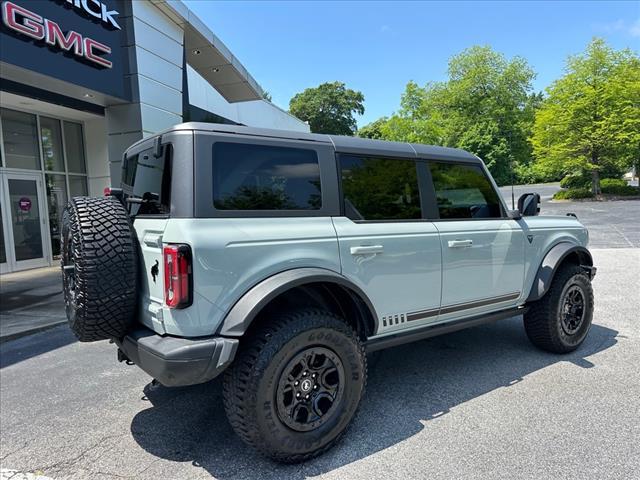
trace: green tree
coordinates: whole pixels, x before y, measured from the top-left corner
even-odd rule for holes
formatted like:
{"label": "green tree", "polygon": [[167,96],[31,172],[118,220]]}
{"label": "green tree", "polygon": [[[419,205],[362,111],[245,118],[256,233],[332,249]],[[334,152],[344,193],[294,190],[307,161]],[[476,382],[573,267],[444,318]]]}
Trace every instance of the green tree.
{"label": "green tree", "polygon": [[594,38],[584,53],[568,58],[565,75],[547,89],[548,96],[536,114],[532,141],[537,168],[546,175],[585,174],[590,177],[592,193],[599,194],[601,173],[621,172],[630,167],[640,154],[640,58],[630,50],[615,51],[601,39]]}
{"label": "green tree", "polygon": [[308,123],[312,132],[342,135],[353,135],[357,132],[356,114],[360,115],[364,113],[364,96],[361,92],[346,88],[345,84],[341,82],[322,83],[316,88],[308,88],[297,94],[290,100],[289,109],[291,114]]}
{"label": "green tree", "polygon": [[389,119],[387,117],[383,117],[374,121],[364,126],[357,131],[357,136],[362,138],[377,139],[385,139],[385,133],[383,129]]}
{"label": "green tree", "polygon": [[528,165],[531,160],[531,147],[528,141],[533,124],[535,107],[541,96],[533,93],[531,83],[535,75],[525,60],[519,57],[508,60],[501,54],[486,46],[474,46],[451,58],[449,64],[447,81],[434,82],[421,87],[414,82],[409,82],[401,99],[401,109],[378,127],[384,139],[436,144],[466,149],[480,156],[485,162],[498,183],[503,184],[510,182],[512,169],[520,165]]}

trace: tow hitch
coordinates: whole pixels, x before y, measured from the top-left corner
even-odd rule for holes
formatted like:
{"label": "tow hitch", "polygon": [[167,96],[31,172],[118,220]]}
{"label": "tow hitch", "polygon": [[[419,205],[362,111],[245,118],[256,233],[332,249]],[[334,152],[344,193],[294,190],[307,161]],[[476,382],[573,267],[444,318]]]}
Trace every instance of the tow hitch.
{"label": "tow hitch", "polygon": [[134,362],[130,360],[122,350],[118,348],[117,353],[117,357],[119,362],[125,362],[127,366],[128,365],[134,365]]}

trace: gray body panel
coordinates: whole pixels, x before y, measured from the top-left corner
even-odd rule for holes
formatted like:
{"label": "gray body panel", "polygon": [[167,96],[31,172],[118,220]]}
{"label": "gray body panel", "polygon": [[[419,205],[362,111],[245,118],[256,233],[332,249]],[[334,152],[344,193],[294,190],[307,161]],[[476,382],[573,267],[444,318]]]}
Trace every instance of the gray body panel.
{"label": "gray body panel", "polygon": [[[161,133],[162,144],[170,142],[175,150],[172,184],[172,208],[170,218],[136,219],[134,225],[142,244],[144,268],[147,272],[158,258],[162,266],[161,246],[170,243],[188,244],[193,252],[194,304],[185,309],[168,309],[163,303],[161,285],[146,278],[142,283],[141,322],[161,335],[192,337],[214,335],[240,337],[268,301],[287,289],[310,282],[333,282],[358,294],[376,321],[372,339],[441,325],[519,307],[545,293],[550,280],[542,263],[557,265],[563,258],[554,247],[563,244],[586,251],[588,236],[583,226],[573,217],[525,217],[519,220],[509,219],[503,197],[499,196],[503,218],[447,220],[438,219],[432,204],[435,198],[425,161],[434,160],[479,164],[496,190],[497,188],[482,161],[473,154],[457,149],[405,143],[214,124],[186,123]],[[211,173],[212,145],[218,141],[299,147],[316,150],[320,163],[322,190],[322,209],[315,211],[216,211],[211,196]],[[344,216],[340,193],[339,175],[336,158],[342,154],[418,160],[421,188],[425,188],[424,219],[408,221],[354,221]],[[138,152],[153,146],[153,138],[138,142],[128,152]],[[449,243],[470,240],[469,248],[451,248]]]}

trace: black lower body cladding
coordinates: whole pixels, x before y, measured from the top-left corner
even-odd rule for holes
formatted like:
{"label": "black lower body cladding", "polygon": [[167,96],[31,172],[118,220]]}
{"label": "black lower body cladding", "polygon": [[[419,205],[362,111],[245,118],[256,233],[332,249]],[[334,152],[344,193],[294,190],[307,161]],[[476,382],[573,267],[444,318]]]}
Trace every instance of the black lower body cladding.
{"label": "black lower body cladding", "polygon": [[138,251],[135,235],[127,211],[119,201],[112,197],[73,197],[63,213],[62,238],[62,257],[63,289],[66,313],[70,327],[79,340],[86,342],[122,337],[129,331],[135,319],[137,300]]}

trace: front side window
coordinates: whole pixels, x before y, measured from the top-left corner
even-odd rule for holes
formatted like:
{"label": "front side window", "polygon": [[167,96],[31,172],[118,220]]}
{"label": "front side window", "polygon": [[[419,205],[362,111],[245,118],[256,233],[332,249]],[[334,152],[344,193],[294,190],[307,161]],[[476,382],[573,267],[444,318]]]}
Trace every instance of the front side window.
{"label": "front side window", "polygon": [[321,192],[320,170],[317,153],[313,150],[297,148],[221,142],[213,144],[213,197],[214,207],[219,210],[318,210],[322,207]]}
{"label": "front side window", "polygon": [[502,218],[502,212],[498,195],[481,168],[476,165],[459,164],[443,162],[429,162],[430,169],[436,193],[439,215],[441,219],[495,218]]}
{"label": "front side window", "polygon": [[365,157],[344,155],[340,157],[342,184],[346,216],[354,220],[410,220],[422,218],[416,162],[412,160]]}

